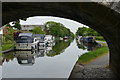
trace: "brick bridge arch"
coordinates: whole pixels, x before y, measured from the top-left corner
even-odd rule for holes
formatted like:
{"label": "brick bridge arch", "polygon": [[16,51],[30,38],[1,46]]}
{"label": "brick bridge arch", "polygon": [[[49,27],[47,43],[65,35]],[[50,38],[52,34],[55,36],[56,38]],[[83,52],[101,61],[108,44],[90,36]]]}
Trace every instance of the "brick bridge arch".
{"label": "brick bridge arch", "polygon": [[113,71],[117,77],[119,77],[120,71],[120,66],[119,62],[120,58],[120,38],[120,14],[117,12],[107,7],[97,3],[92,2],[92,3],[85,2],[85,3],[78,2],[70,3],[63,3],[65,2],[57,3],[58,2],[50,3],[26,3],[28,2],[24,3],[20,2],[21,3],[3,3],[2,6],[2,21],[3,25],[8,23],[12,21],[18,20],[18,19],[30,17],[35,16],[50,16],[61,17],[74,20],[81,23],[85,24],[99,32],[102,36],[103,35],[108,44],[110,51],[110,65]]}

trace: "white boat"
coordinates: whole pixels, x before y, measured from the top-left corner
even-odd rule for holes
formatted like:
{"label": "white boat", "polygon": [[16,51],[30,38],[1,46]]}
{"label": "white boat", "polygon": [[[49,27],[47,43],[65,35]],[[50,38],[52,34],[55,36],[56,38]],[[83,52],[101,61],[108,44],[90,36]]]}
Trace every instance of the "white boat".
{"label": "white boat", "polygon": [[15,46],[15,50],[30,50],[37,49],[39,40],[35,37],[34,37],[32,33],[20,33],[16,42]]}
{"label": "white boat", "polygon": [[45,38],[45,44],[48,46],[52,46],[52,42],[53,43],[55,38],[51,35],[46,35]]}

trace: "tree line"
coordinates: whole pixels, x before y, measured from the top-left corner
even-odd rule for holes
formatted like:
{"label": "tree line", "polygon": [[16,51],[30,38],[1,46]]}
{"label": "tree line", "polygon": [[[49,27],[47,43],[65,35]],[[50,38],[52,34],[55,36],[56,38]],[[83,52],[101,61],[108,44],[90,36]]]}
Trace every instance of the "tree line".
{"label": "tree line", "polygon": [[[74,37],[74,34],[69,30],[71,29],[66,28],[62,23],[52,22],[54,21],[50,21],[46,22],[43,26],[46,28],[43,30],[42,29],[39,25],[39,27],[34,26],[34,27],[35,28],[28,31],[34,34],[41,34],[52,35],[56,37],[66,37],[64,36],[70,37]],[[18,29],[19,33],[23,32],[25,32],[21,30],[21,25],[19,20],[17,21],[15,21],[13,22],[14,26],[12,26],[9,24],[5,25],[8,27],[11,28],[15,27],[14,28]],[[17,33],[15,33],[15,36],[19,34]]]}
{"label": "tree line", "polygon": [[79,27],[76,33],[77,36],[100,36],[100,34],[96,31],[93,29],[85,27]]}

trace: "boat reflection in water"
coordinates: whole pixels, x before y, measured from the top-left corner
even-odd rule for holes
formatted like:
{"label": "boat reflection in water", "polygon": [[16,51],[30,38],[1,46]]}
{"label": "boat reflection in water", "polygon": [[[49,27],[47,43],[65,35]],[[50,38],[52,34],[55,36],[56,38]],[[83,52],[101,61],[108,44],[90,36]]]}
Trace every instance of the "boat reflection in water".
{"label": "boat reflection in water", "polygon": [[64,41],[55,41],[57,42],[53,42],[51,45],[43,46],[39,46],[39,49],[34,50],[30,51],[13,51],[3,55],[2,59],[1,57],[2,60],[1,65],[5,62],[10,62],[15,60],[13,59],[16,59],[18,63],[19,64],[23,66],[23,65],[26,66],[31,66],[35,64],[35,62],[36,58],[45,57],[45,56],[49,57],[53,57],[62,53],[62,51],[63,53],[65,49],[70,45],[71,41],[66,41],[68,42]]}
{"label": "boat reflection in water", "polygon": [[88,43],[77,41],[76,40],[78,48],[85,50],[86,49],[89,51],[93,51],[102,46],[100,45],[102,44],[96,43]]}
{"label": "boat reflection in water", "polygon": [[33,65],[35,62],[35,52],[31,51],[15,51],[15,53],[14,54],[17,59],[18,63],[22,65]]}
{"label": "boat reflection in water", "polygon": [[[73,69],[75,64],[78,59],[78,56],[82,55],[88,51],[86,50],[79,49],[76,45],[76,42],[72,40],[65,41],[63,40],[57,40],[59,41],[55,41],[55,45],[53,46],[46,46],[46,48],[41,49],[37,49],[32,52],[30,51],[20,51],[22,52],[16,51],[10,52],[3,55],[3,65],[2,70],[3,74],[3,78],[42,78],[48,78],[46,79],[52,78],[50,79],[55,78],[55,79],[60,78],[68,79],[72,70]],[[29,60],[30,58],[30,62]],[[12,75],[11,73],[12,71]]]}
{"label": "boat reflection in water", "polygon": [[46,55],[44,54],[49,54],[49,53],[52,49],[53,46],[49,46],[45,47],[41,46],[42,47],[38,50],[30,51],[15,51],[14,56],[14,58],[15,56],[18,62],[18,64],[23,65],[30,65],[28,66],[35,64],[35,59],[40,57],[44,57]]}
{"label": "boat reflection in water", "polygon": [[37,50],[35,51],[36,55],[34,55],[38,58],[39,57],[44,57],[46,52],[46,50],[44,49],[40,49],[42,50]]}

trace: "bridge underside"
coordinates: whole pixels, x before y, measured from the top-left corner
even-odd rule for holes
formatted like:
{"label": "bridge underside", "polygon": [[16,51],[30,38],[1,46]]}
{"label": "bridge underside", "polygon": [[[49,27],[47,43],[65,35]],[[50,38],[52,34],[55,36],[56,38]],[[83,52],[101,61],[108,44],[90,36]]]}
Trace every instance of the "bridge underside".
{"label": "bridge underside", "polygon": [[2,6],[3,11],[2,14],[3,14],[2,17],[3,26],[4,25],[12,21],[15,21],[19,19],[35,16],[52,16],[65,18],[74,20],[89,26],[97,31],[102,35],[103,35],[107,42],[110,50],[110,65],[113,71],[117,77],[119,77],[120,71],[120,66],[119,62],[120,54],[120,35],[120,14],[111,9],[97,3],[79,3],[81,2],[73,3],[59,3],[53,2],[55,3],[3,3]]}

